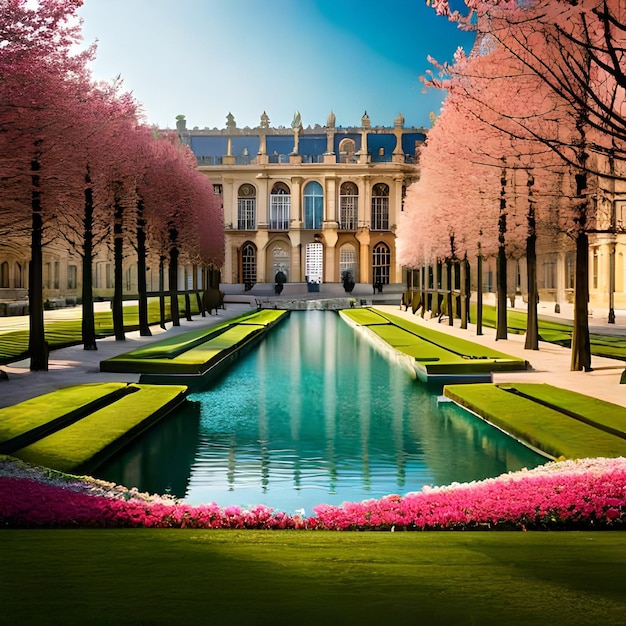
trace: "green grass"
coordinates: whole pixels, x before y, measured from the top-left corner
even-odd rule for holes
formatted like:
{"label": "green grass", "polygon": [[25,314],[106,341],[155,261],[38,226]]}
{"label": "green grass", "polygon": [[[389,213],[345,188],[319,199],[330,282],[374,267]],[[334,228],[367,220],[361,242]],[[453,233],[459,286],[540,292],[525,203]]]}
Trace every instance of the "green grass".
{"label": "green grass", "polygon": [[[591,351],[593,355],[622,360],[626,360],[626,342],[622,336],[606,335],[595,333],[590,333]],[[544,341],[571,348],[572,324],[540,320],[538,324],[540,337]],[[523,312],[508,310],[507,315],[507,331],[514,334],[525,334],[526,330],[527,314]],[[487,327],[496,328],[496,307],[492,305],[483,305],[483,325]],[[470,314],[472,321],[476,321],[477,308],[474,302],[470,307]]]}
{"label": "green grass", "polygon": [[187,387],[174,385],[130,385],[137,392],[129,394],[62,429],[14,452],[14,456],[27,462],[65,472],[88,471],[92,470],[115,451],[154,422],[159,419],[182,401]]}
{"label": "green grass", "polygon": [[418,367],[418,376],[428,379],[432,376],[478,376],[482,378],[493,371],[508,371],[528,368],[526,361],[483,346],[478,343],[441,332],[410,321],[405,318],[368,309],[347,309],[341,311],[341,315],[369,329],[396,350],[414,358]]}
{"label": "green grass", "polygon": [[79,385],[62,388],[56,391],[30,399],[18,404],[0,409],[0,441],[4,442],[23,435],[28,432],[42,427],[56,421],[70,413],[77,412],[84,407],[88,408],[99,401],[106,401],[108,397],[126,388],[126,383],[112,382],[114,383],[98,383]]}
{"label": "green grass", "polygon": [[615,404],[578,393],[546,384],[513,382],[515,383],[502,383],[497,386],[501,388],[513,389],[547,406],[551,407],[602,430],[626,439],[626,408]]}
{"label": "green grass", "polygon": [[141,624],[272,624],[330,625],[374,624],[493,625],[574,624],[581,626],[625,623],[626,609],[623,580],[626,563],[626,537],[624,532],[514,533],[504,532],[350,533],[281,531],[88,530],[6,530],[0,534],[0,587],[3,619],[12,624],[62,625]]}
{"label": "green grass", "polygon": [[614,457],[626,456],[626,440],[605,432],[531,400],[508,392],[490,383],[466,385],[449,385],[444,387],[444,395],[472,411],[516,438],[556,458]]}
{"label": "green grass", "polygon": [[[50,320],[45,322],[45,338],[51,350],[78,344],[82,342],[81,318],[83,313],[79,309],[76,313],[76,319],[55,321]],[[0,364],[7,364],[27,357],[29,330],[15,330],[6,332],[0,332]],[[95,326],[97,338],[114,335],[112,311],[95,311]],[[137,305],[124,306],[124,327],[127,332],[139,329],[138,309]],[[148,306],[149,324],[156,324],[160,322],[159,304],[158,299],[149,299]],[[196,298],[191,297],[191,311],[194,315],[199,313]],[[185,306],[184,296],[179,296],[179,311],[184,318]],[[166,297],[166,320],[171,320],[169,301]]]}
{"label": "green grass", "polygon": [[244,314],[212,328],[186,332],[177,336],[164,339],[108,359],[101,362],[100,367],[101,371],[166,375],[171,374],[180,374],[193,375],[204,374],[213,363],[234,352],[281,319],[285,319],[289,313],[283,310],[264,310]]}

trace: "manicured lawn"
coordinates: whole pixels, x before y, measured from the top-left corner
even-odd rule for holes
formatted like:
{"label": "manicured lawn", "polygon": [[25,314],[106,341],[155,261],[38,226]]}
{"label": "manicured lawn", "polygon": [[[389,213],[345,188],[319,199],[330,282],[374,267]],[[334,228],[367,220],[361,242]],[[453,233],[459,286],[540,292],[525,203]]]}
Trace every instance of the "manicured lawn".
{"label": "manicured lawn", "polygon": [[350,533],[278,531],[89,530],[3,531],[0,535],[0,592],[3,620],[11,624],[258,624],[347,625],[356,624],[527,625],[543,623],[589,625],[626,623],[626,606],[623,577],[626,566],[626,535],[622,532],[509,533],[505,532]]}
{"label": "manicured lawn", "polygon": [[[506,391],[504,387],[514,386],[486,384],[450,385],[444,387],[444,395],[470,410],[511,435],[539,449],[556,458],[614,457],[626,456],[626,440],[578,420],[559,411],[532,400]],[[577,393],[574,399],[585,404],[579,404],[578,410],[592,415],[594,405],[598,414],[607,411],[607,403],[588,397],[579,399]],[[615,413],[617,422],[615,428],[619,428],[620,417],[624,410],[616,406]],[[558,390],[558,396],[562,402],[568,394],[566,390]],[[528,393],[533,388],[531,384],[522,386]]]}
{"label": "manicured lawn", "polygon": [[[45,321],[45,337],[50,349],[54,349],[78,344],[82,342],[81,326],[82,310],[78,307],[74,309],[67,309],[75,313],[75,319],[67,320]],[[0,365],[16,361],[26,357],[28,348],[28,330],[16,330],[0,333]],[[96,333],[98,337],[114,335],[112,311],[95,311],[95,323]],[[136,305],[124,306],[124,322],[126,331],[136,330],[139,326],[138,309]],[[160,316],[158,299],[149,299],[149,324],[159,324]],[[185,307],[185,296],[179,296],[179,310],[182,318],[184,317]],[[196,298],[191,298],[191,304],[192,314],[199,314]],[[171,321],[169,301],[166,297],[166,319]]]}
{"label": "manicured lawn", "polygon": [[[86,471],[95,467],[114,451],[182,402],[187,388],[180,385],[163,386],[153,385],[129,385],[135,392],[124,396],[86,416],[74,423],[14,452],[14,456],[28,462],[66,472],[79,470]],[[16,413],[20,411],[20,405],[16,405],[13,409]]]}
{"label": "manicured lawn", "polygon": [[[618,359],[626,361],[626,342],[622,336],[606,335],[591,333],[590,338],[592,355]],[[541,340],[570,348],[571,344],[572,328],[571,324],[539,320],[538,324]],[[517,311],[507,311],[507,331],[514,334],[525,334],[527,317],[526,313]],[[483,305],[483,326],[496,328],[496,308],[491,305]],[[477,308],[475,302],[470,307],[471,322],[476,323]]]}

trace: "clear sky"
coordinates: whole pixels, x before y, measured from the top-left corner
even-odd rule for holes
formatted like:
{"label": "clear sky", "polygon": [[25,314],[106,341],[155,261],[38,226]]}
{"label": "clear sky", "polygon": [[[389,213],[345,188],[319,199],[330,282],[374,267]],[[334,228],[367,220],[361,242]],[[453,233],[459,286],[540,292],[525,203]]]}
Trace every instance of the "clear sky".
{"label": "clear sky", "polygon": [[338,126],[358,126],[366,110],[373,125],[390,126],[400,111],[405,116],[405,126],[430,126],[429,113],[439,111],[443,94],[430,89],[426,94],[418,78],[430,67],[427,58],[429,54],[441,61],[450,60],[459,44],[469,51],[474,38],[435,14],[424,0],[85,0],[81,11],[85,44],[97,42],[96,58],[91,67],[95,79],[111,79],[121,74],[125,87],[142,104],[147,123],[174,128],[176,115],[185,114],[189,128],[224,128],[226,115],[231,111],[239,127],[258,127],[260,115],[266,110],[272,126],[290,126],[295,110],[300,111],[303,125],[325,124],[329,111],[334,110]]}

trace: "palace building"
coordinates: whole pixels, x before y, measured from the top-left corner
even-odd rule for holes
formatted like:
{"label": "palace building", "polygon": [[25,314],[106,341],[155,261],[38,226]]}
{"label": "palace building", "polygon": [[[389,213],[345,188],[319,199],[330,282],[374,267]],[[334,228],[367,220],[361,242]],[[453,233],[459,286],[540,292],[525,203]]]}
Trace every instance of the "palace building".
{"label": "palace building", "polygon": [[420,128],[405,128],[401,113],[389,127],[372,125],[366,112],[359,127],[337,127],[335,115],[331,112],[325,126],[303,127],[300,114],[296,113],[290,127],[270,127],[268,116],[264,112],[257,128],[238,128],[232,114],[228,115],[224,129],[188,129],[184,116],[179,116],[177,128],[181,141],[190,147],[197,159],[199,171],[206,173],[222,198],[225,224],[225,262],[221,276],[222,284],[241,285],[246,290],[263,283],[298,283],[312,291],[328,291],[328,284],[362,283],[380,287],[403,282],[402,268],[396,262],[395,245],[397,217],[402,208],[406,187],[418,177],[417,156],[427,132]]}

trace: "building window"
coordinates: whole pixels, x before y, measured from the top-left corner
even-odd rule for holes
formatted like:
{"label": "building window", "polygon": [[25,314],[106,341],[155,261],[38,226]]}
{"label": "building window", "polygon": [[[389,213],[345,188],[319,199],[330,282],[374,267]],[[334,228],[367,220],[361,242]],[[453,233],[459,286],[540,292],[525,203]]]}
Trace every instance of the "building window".
{"label": "building window", "polygon": [[342,230],[356,230],[358,217],[358,190],[357,185],[351,182],[346,182],[341,185],[340,192],[340,211],[339,228]]}
{"label": "building window", "polygon": [[242,249],[242,279],[246,289],[247,290],[251,289],[253,285],[257,282],[257,267],[256,248],[250,243],[246,243]]}
{"label": "building window", "polygon": [[554,260],[550,259],[543,264],[544,268],[544,289],[556,289],[556,273],[555,269],[556,265]]}
{"label": "building window", "polygon": [[290,223],[290,191],[286,184],[279,182],[273,186],[270,196],[270,223],[269,228],[272,230],[288,230]]}
{"label": "building window", "polygon": [[22,288],[23,282],[23,273],[22,275],[23,269],[21,263],[16,263],[14,270],[14,288]]}
{"label": "building window", "polygon": [[570,252],[566,254],[565,265],[565,289],[575,289],[575,253]]}
{"label": "building window", "polygon": [[354,139],[346,138],[340,141],[339,147],[340,161],[342,163],[354,162],[356,160],[355,157],[356,145]]}
{"label": "building window", "polygon": [[240,186],[238,193],[238,230],[256,230],[256,190],[254,186],[250,184],[245,184]]}
{"label": "building window", "polygon": [[9,264],[5,260],[0,266],[0,288],[9,288]]}
{"label": "building window", "polygon": [[373,186],[372,195],[371,226],[372,230],[389,230],[389,186],[383,183],[379,183]]}
{"label": "building window", "polygon": [[67,289],[73,290],[77,288],[77,265],[68,265],[67,272]]}
{"label": "building window", "polygon": [[321,229],[322,225],[324,205],[323,192],[321,184],[316,181],[310,181],[304,189],[304,229]]}
{"label": "building window", "polygon": [[344,244],[340,249],[339,259],[340,277],[341,282],[351,281],[356,282],[356,253],[354,245],[350,244]]}
{"label": "building window", "polygon": [[390,251],[388,246],[381,242],[375,246],[373,250],[372,268],[373,284],[389,284],[390,264]]}
{"label": "building window", "polygon": [[277,245],[273,250],[272,255],[272,269],[274,282],[279,282],[277,275],[281,272],[284,276],[284,282],[289,282],[289,266],[290,262],[289,251]]}
{"label": "building window", "polygon": [[222,184],[214,184],[213,187],[213,191],[215,195],[223,196],[223,188]]}
{"label": "building window", "polygon": [[599,263],[599,259],[597,250],[594,250],[593,254],[592,273],[592,288],[598,290],[598,279]]}

